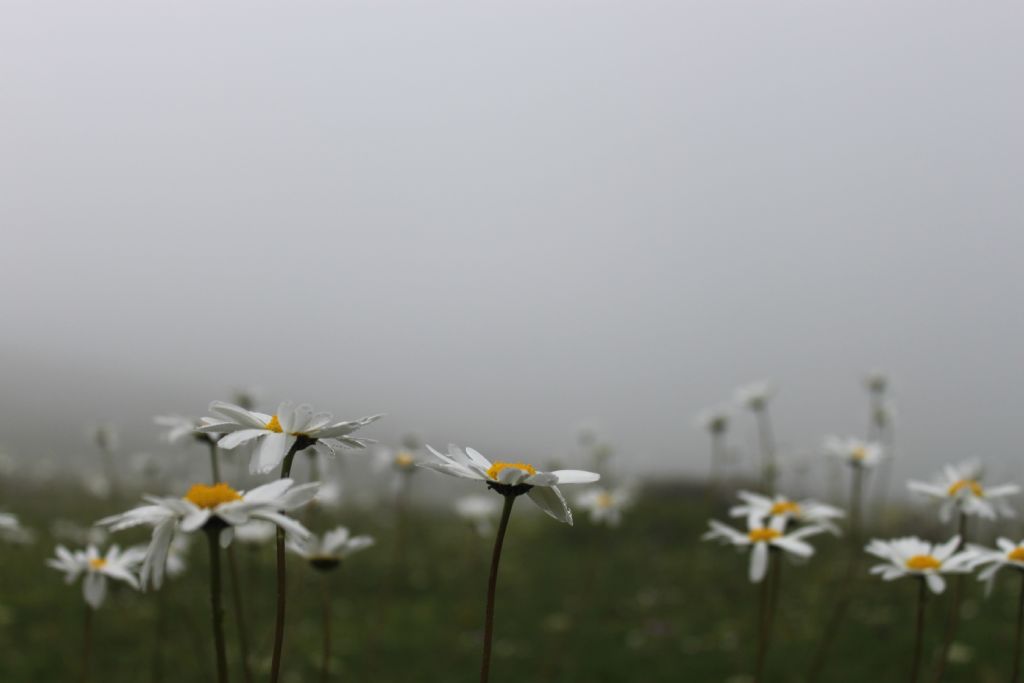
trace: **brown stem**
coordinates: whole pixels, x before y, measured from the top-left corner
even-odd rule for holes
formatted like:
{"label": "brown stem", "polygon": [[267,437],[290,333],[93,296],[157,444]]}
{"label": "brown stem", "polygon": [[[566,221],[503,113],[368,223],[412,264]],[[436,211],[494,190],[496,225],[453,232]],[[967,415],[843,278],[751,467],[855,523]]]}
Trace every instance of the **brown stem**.
{"label": "brown stem", "polygon": [[776,548],[770,548],[769,574],[762,579],[759,615],[760,628],[754,682],[759,683],[764,680],[764,671],[771,640],[771,635],[778,595],[780,580],[779,572],[781,566],[779,552]]}
{"label": "brown stem", "polygon": [[488,683],[489,677],[492,646],[494,609],[499,564],[505,535],[516,495],[508,493],[505,497],[503,510],[493,550],[488,585],[487,598],[485,612],[484,637],[480,679],[480,683]]}
{"label": "brown stem", "polygon": [[232,605],[239,637],[239,646],[242,665],[244,683],[252,683],[252,675],[249,656],[248,637],[243,605],[242,590],[236,561],[235,546],[231,545],[226,549],[227,564],[232,593]]}
{"label": "brown stem", "polygon": [[[271,668],[271,683],[279,683],[285,621],[286,603],[286,574],[285,531],[278,526],[276,534],[276,563],[277,575],[276,586],[277,594],[276,607],[275,630]],[[311,444],[305,442],[300,436],[288,452],[283,461],[280,475],[281,479],[288,478],[295,455],[298,451]]]}

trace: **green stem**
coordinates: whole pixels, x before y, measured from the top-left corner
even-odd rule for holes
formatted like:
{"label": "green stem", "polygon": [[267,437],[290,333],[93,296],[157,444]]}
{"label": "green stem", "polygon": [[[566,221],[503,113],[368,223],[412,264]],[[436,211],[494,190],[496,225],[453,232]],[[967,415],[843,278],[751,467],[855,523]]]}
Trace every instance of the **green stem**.
{"label": "green stem", "polygon": [[485,611],[484,637],[480,678],[480,683],[488,683],[489,679],[493,632],[494,610],[499,564],[505,536],[515,498],[515,494],[506,494],[502,514],[493,549],[488,585],[487,597]]}
{"label": "green stem", "polygon": [[165,597],[165,593],[167,589],[166,586],[157,591],[156,620],[156,630],[153,657],[153,667],[152,678],[154,683],[163,683],[163,643],[165,635],[165,605],[166,601]]}
{"label": "green stem", "polygon": [[765,493],[770,496],[774,494],[776,474],[777,474],[775,459],[775,445],[774,434],[770,417],[767,411],[767,406],[756,411],[760,444],[762,455],[762,487]]}
{"label": "green stem", "polygon": [[93,624],[94,609],[90,606],[86,604],[83,628],[83,638],[82,661],[81,682],[86,683],[89,679],[90,675],[92,648]]}
{"label": "green stem", "polygon": [[1015,642],[1013,658],[1013,670],[1011,678],[1011,683],[1018,683],[1019,679],[1022,644],[1022,636],[1024,636],[1024,572],[1020,572],[1022,581],[1020,595],[1018,602],[1017,620]]}
{"label": "green stem", "polygon": [[926,580],[922,577],[918,579],[919,589],[913,660],[910,679],[910,683],[917,683],[919,674],[923,648],[923,636],[924,628],[925,608],[927,597]]}
{"label": "green stem", "polygon": [[849,506],[850,510],[849,525],[849,543],[847,563],[839,594],[831,615],[824,629],[809,670],[807,680],[812,683],[818,679],[823,669],[831,646],[838,634],[840,627],[844,620],[851,599],[861,560],[862,495],[865,471],[863,467],[855,465],[852,469],[851,486]]}
{"label": "green stem", "polygon": [[[966,575],[960,573],[954,580],[950,608],[947,616],[945,632],[934,681],[938,683],[943,679],[948,661],[949,653],[957,631]],[[958,531],[960,542],[958,549],[965,548],[967,541],[967,515],[961,511],[959,516]]]}
{"label": "green stem", "polygon": [[252,683],[252,675],[249,654],[248,637],[243,605],[242,588],[237,567],[235,551],[235,545],[227,547],[226,554],[229,578],[231,583],[232,597],[232,605],[239,636],[239,645],[244,683]]}
{"label": "green stem", "polygon": [[757,655],[755,668],[754,683],[760,683],[764,680],[764,672],[771,640],[771,635],[780,582],[780,563],[779,550],[770,547],[770,561],[768,575],[762,578],[759,615],[759,633]]}
{"label": "green stem", "polygon": [[228,674],[223,622],[224,616],[222,602],[219,537],[220,529],[216,526],[212,526],[205,529],[208,541],[210,572],[210,593],[213,631],[217,668],[217,677],[218,683],[228,683]]}
{"label": "green stem", "polygon": [[[276,562],[277,576],[276,587],[277,591],[275,629],[271,669],[271,683],[275,683],[279,681],[285,622],[286,602],[286,572],[285,531],[278,526],[276,534]],[[287,453],[283,461],[280,476],[281,480],[289,477],[293,461],[296,453],[303,448],[309,445],[300,437]]]}
{"label": "green stem", "polygon": [[322,670],[321,679],[322,683],[327,683],[330,677],[329,672],[329,667],[331,648],[331,605],[330,572],[324,572],[323,581],[323,595],[322,602],[323,610],[322,614],[323,622],[323,637]]}
{"label": "green stem", "polygon": [[212,438],[207,437],[207,442],[209,446],[211,469],[214,484],[222,482],[219,465],[218,448],[216,441]]}

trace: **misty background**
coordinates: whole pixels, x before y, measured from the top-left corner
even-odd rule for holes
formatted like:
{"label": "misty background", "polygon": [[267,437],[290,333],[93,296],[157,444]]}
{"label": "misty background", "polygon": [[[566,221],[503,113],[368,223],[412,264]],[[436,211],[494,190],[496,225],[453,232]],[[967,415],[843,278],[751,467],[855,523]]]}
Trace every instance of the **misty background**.
{"label": "misty background", "polygon": [[[1024,386],[1021,270],[1024,263],[1023,5],[1017,2],[451,2],[11,2],[0,8],[0,231],[0,448],[17,460],[95,461],[88,425],[108,419],[122,431],[123,450],[157,450],[154,414],[204,415],[209,401],[255,385],[269,410],[282,400],[308,401],[343,418],[386,412],[364,435],[390,444],[412,430],[434,445],[466,444],[494,457],[535,460],[571,451],[580,421],[598,423],[618,452],[618,465],[638,474],[704,474],[708,441],[692,419],[748,381],[771,377],[780,389],[772,408],[782,455],[814,453],[826,433],[863,435],[869,423],[862,374],[873,367],[888,370],[897,407],[898,476],[924,476],[941,463],[980,455],[1001,475],[1019,477]],[[753,420],[742,414],[731,439],[738,448],[754,448]]]}

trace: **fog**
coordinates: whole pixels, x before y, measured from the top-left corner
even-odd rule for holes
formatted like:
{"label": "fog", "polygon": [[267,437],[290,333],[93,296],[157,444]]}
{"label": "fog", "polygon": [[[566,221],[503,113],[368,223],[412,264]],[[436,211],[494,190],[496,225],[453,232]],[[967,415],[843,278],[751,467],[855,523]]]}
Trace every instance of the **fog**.
{"label": "fog", "polygon": [[[626,469],[644,473],[703,473],[707,439],[692,423],[699,409],[729,399],[736,385],[768,376],[780,387],[773,411],[784,453],[811,453],[826,433],[863,434],[868,419],[861,374],[877,366],[891,373],[904,475],[977,454],[1001,473],[1019,475],[1024,214],[1024,54],[1020,47],[1024,6],[1016,2],[438,2],[6,2],[0,23],[0,368],[0,446],[18,459],[88,454],[87,424],[106,418],[121,426],[127,450],[151,447],[155,413],[203,414],[209,401],[254,384],[270,409],[280,399],[307,401],[342,418],[387,412],[366,434],[388,443],[413,430],[437,446],[456,441],[495,455],[533,457],[569,452],[580,420],[599,422]],[[752,420],[741,419],[732,440],[741,447],[754,445]]]}

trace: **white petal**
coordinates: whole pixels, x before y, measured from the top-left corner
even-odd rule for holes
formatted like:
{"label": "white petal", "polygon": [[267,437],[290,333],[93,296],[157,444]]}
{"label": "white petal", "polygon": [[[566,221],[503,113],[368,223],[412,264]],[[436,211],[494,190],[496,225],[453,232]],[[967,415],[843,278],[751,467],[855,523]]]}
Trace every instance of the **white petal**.
{"label": "white petal", "polygon": [[556,486],[549,487],[534,487],[527,493],[532,501],[549,515],[558,521],[572,525],[573,521],[571,512],[567,505],[565,500]]}
{"label": "white petal", "polygon": [[750,581],[757,584],[763,580],[767,571],[769,550],[767,544],[763,542],[758,542],[753,544],[750,561],[749,572]]}
{"label": "white petal", "polygon": [[580,470],[557,470],[552,472],[558,479],[558,484],[583,484],[596,482],[600,480],[600,475],[596,473]]}

